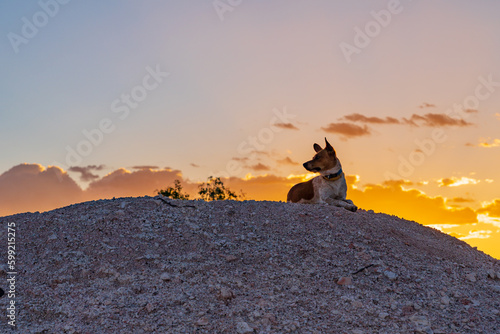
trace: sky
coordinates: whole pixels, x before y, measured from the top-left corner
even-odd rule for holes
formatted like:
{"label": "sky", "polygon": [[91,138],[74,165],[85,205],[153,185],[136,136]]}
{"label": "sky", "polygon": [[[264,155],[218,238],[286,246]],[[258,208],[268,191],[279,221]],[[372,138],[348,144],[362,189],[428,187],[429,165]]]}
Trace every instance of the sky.
{"label": "sky", "polygon": [[500,259],[500,171],[498,167],[500,148],[500,39],[499,2],[493,0],[477,2],[456,0],[430,1],[318,1],[208,0],[188,1],[115,1],[39,0],[0,2],[0,58],[1,62],[0,91],[0,216],[29,211],[44,211],[82,201],[113,197],[154,195],[156,190],[172,186],[176,178],[194,198],[199,184],[211,176],[220,176],[231,189],[245,193],[247,199],[284,201],[289,187],[311,177],[301,165],[313,156],[313,143],[324,145],[325,136],[334,147],[347,175],[348,195],[360,208],[395,215],[440,229]]}

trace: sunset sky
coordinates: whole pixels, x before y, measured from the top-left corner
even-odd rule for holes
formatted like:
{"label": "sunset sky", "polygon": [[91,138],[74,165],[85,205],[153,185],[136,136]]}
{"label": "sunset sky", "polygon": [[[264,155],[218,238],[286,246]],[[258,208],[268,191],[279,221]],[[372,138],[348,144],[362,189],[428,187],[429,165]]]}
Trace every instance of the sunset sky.
{"label": "sunset sky", "polygon": [[493,0],[477,2],[456,0],[432,1],[266,1],[262,0],[146,1],[98,1],[39,0],[0,2],[0,53],[2,68],[0,79],[0,216],[29,211],[45,211],[81,201],[112,197],[154,195],[156,189],[168,187],[178,178],[194,198],[198,184],[211,176],[221,176],[233,191],[243,190],[247,199],[285,200],[289,187],[309,177],[301,164],[313,157],[312,143],[323,145],[325,136],[335,148],[346,173],[349,186],[348,196],[361,208],[395,215],[434,227],[459,238],[500,259],[500,25],[500,2]]}

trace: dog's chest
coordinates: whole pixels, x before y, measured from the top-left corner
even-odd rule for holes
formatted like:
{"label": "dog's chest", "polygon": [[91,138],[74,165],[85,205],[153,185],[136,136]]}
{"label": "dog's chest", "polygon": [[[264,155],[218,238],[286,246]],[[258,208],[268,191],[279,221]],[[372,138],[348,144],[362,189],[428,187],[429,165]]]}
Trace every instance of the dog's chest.
{"label": "dog's chest", "polygon": [[313,183],[317,197],[321,202],[327,198],[340,198],[344,197],[343,190],[344,187],[342,186],[345,182],[345,178],[343,177],[335,181],[329,181],[325,180],[322,176],[317,176],[319,177],[314,178]]}

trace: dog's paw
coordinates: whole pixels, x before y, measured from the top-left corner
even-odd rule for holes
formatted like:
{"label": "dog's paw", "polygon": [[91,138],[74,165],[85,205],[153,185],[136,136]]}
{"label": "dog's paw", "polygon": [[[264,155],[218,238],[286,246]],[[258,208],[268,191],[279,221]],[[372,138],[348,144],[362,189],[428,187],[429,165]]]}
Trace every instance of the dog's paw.
{"label": "dog's paw", "polygon": [[356,212],[358,208],[356,208],[358,207],[354,205],[350,205],[345,208],[349,210],[349,211]]}

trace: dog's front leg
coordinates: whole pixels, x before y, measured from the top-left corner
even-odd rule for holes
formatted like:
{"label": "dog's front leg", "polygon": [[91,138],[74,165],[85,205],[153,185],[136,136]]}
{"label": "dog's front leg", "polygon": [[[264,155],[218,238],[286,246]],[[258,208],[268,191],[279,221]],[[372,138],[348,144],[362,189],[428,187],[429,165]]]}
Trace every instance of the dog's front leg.
{"label": "dog's front leg", "polygon": [[355,212],[357,211],[357,206],[356,206],[349,200],[345,200],[335,199],[330,197],[326,199],[326,202],[331,205],[336,205],[334,206],[342,207],[350,211]]}

